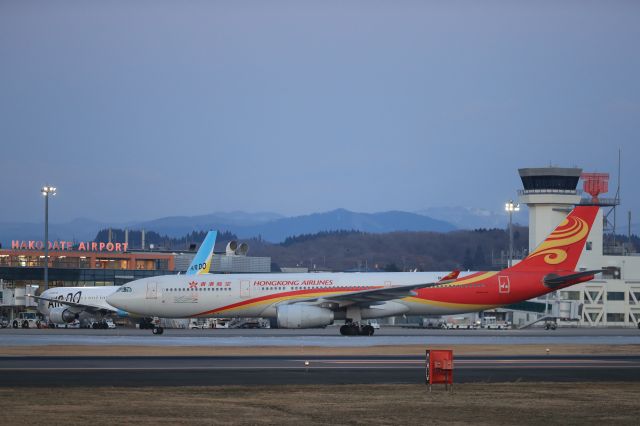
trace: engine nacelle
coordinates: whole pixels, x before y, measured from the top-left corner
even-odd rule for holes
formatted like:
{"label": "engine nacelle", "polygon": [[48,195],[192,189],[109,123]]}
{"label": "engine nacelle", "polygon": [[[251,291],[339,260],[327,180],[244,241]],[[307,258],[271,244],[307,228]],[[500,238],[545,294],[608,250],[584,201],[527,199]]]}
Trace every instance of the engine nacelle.
{"label": "engine nacelle", "polygon": [[309,328],[326,326],[332,323],[334,319],[334,313],[329,309],[299,304],[284,305],[277,308],[277,323],[280,328]]}
{"label": "engine nacelle", "polygon": [[64,307],[57,307],[51,309],[49,313],[49,320],[54,323],[60,324],[69,323],[73,321],[79,317],[78,313],[71,312],[68,308]]}
{"label": "engine nacelle", "polygon": [[235,253],[236,255],[245,256],[247,255],[249,248],[248,244],[246,243],[240,243],[235,251]]}
{"label": "engine nacelle", "polygon": [[235,255],[235,251],[237,250],[238,246],[238,242],[235,240],[230,240],[226,247],[226,254],[229,255]]}

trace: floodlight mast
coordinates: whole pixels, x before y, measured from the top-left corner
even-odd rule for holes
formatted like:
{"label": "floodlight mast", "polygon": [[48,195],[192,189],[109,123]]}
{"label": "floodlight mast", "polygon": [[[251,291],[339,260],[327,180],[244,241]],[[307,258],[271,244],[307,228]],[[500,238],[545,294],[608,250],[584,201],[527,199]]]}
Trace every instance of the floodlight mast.
{"label": "floodlight mast", "polygon": [[508,267],[512,267],[513,261],[513,233],[512,218],[513,212],[519,212],[520,208],[519,204],[513,202],[513,200],[509,200],[505,205],[505,211],[507,211],[509,216],[509,246],[508,263]]}
{"label": "floodlight mast", "polygon": [[41,192],[45,199],[45,232],[43,245],[44,247],[44,291],[48,290],[48,273],[49,251],[48,223],[48,212],[49,196],[56,196],[56,189],[58,188],[48,185],[42,186]]}

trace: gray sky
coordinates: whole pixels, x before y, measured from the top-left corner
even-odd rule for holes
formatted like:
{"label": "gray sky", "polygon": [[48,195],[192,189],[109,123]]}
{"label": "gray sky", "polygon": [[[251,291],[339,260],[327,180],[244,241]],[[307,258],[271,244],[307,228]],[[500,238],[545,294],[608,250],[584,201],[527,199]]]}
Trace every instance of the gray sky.
{"label": "gray sky", "polygon": [[120,221],[234,210],[273,211],[289,215],[346,207],[355,211],[418,210],[428,207],[460,205],[498,210],[521,187],[516,168],[556,165],[616,173],[618,147],[623,151],[623,209],[640,213],[640,2],[634,1],[176,1],[0,1],[0,221],[40,221],[43,212],[39,188],[48,181],[60,188],[51,212],[53,222],[80,217]]}

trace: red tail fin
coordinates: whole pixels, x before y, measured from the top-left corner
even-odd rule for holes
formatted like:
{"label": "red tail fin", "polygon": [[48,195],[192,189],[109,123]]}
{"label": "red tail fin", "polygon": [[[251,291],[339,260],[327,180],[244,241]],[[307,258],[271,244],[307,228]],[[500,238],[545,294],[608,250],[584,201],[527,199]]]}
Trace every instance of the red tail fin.
{"label": "red tail fin", "polygon": [[458,277],[460,273],[460,270],[453,270],[448,274],[441,278],[439,282],[449,281],[456,280]]}
{"label": "red tail fin", "polygon": [[574,271],[598,211],[599,206],[577,206],[570,213],[546,239],[526,258],[510,269],[517,270],[537,271],[541,270],[550,271]]}

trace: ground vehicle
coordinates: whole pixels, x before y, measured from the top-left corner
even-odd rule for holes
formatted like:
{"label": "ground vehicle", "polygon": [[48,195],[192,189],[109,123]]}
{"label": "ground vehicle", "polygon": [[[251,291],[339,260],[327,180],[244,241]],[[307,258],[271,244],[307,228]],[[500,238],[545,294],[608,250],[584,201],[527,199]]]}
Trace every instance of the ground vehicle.
{"label": "ground vehicle", "polygon": [[0,317],[0,328],[7,328],[9,326],[9,322],[7,318],[4,317]]}
{"label": "ground vehicle", "polygon": [[433,329],[442,329],[446,328],[446,323],[440,319],[425,318],[422,323],[422,327],[424,328]]}
{"label": "ground vehicle", "polygon": [[204,325],[204,324],[199,323],[197,319],[193,318],[194,319],[190,319],[188,328],[191,329],[200,329],[205,328]]}
{"label": "ground vehicle", "polygon": [[375,329],[380,329],[380,326],[378,322],[376,321],[369,321],[369,323],[367,323]]}
{"label": "ground vehicle", "polygon": [[489,329],[507,329],[511,327],[510,322],[506,321],[498,320],[493,316],[486,316],[482,318],[482,323],[481,327]]}
{"label": "ground vehicle", "polygon": [[20,312],[17,317],[13,320],[12,324],[13,328],[40,328],[41,324],[41,320],[35,312]]}
{"label": "ground vehicle", "polygon": [[445,328],[450,329],[473,329],[477,328],[477,323],[472,318],[463,316],[453,317],[448,318],[445,324]]}
{"label": "ground vehicle", "polygon": [[98,329],[109,329],[116,328],[115,324],[113,322],[110,318],[107,318],[101,321],[92,321],[88,324],[87,328]]}
{"label": "ground vehicle", "polygon": [[80,323],[81,322],[77,319],[69,323],[63,323],[65,324],[57,323],[50,323],[49,327],[52,328],[66,328],[64,329],[73,328],[81,328]]}

